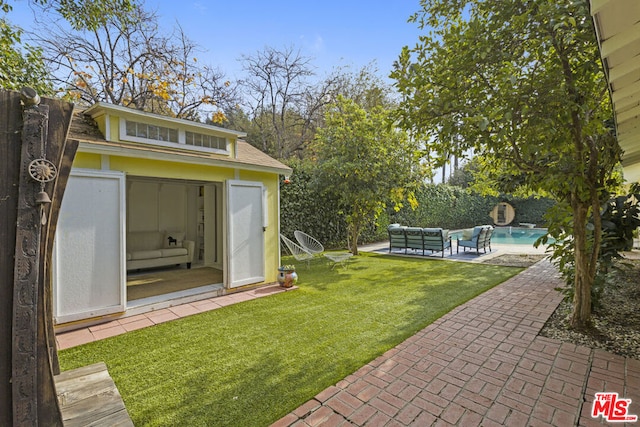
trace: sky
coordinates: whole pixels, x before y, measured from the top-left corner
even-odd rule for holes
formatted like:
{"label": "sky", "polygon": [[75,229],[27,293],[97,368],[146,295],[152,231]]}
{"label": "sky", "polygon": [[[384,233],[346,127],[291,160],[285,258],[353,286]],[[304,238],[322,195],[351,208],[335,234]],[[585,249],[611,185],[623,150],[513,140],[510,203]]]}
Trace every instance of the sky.
{"label": "sky", "polygon": [[[145,9],[156,12],[162,28],[168,33],[178,22],[188,37],[199,45],[204,51],[199,54],[199,62],[216,67],[225,73],[229,79],[241,78],[242,68],[239,60],[243,55],[251,57],[268,46],[280,50],[292,47],[308,58],[320,78],[330,73],[334,67],[350,67],[354,72],[374,61],[381,78],[388,75],[403,46],[414,46],[422,32],[415,23],[407,23],[408,17],[419,9],[419,0],[255,0],[251,1],[235,0],[199,0],[144,0]],[[10,21],[29,30],[33,22],[33,14],[26,0],[17,0],[12,2],[14,9],[8,16]]]}

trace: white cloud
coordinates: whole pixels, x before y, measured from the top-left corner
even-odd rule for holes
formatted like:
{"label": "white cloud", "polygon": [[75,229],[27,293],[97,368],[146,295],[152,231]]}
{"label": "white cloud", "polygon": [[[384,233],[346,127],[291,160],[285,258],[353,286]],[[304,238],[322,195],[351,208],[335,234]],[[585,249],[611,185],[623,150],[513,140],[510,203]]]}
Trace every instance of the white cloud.
{"label": "white cloud", "polygon": [[324,52],[325,46],[324,40],[321,35],[317,35],[311,40],[306,37],[307,36],[301,35],[300,40],[301,44],[307,49],[314,53]]}
{"label": "white cloud", "polygon": [[319,35],[317,35],[315,39],[315,41],[313,45],[313,49],[319,51],[324,50],[324,42],[323,38]]}
{"label": "white cloud", "polygon": [[207,5],[201,2],[194,2],[192,5],[193,9],[197,10],[196,11],[201,13],[207,11]]}

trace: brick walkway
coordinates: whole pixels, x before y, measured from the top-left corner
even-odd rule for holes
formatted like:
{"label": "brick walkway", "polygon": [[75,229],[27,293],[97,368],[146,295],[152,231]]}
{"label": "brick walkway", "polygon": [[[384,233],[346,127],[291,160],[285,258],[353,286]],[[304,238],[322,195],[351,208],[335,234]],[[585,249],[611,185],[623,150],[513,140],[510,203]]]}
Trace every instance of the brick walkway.
{"label": "brick walkway", "polygon": [[602,417],[591,419],[591,409],[595,391],[617,392],[622,397],[633,400],[628,409],[631,414],[640,415],[640,361],[621,357],[604,351],[569,344],[537,335],[562,298],[555,289],[561,282],[554,267],[547,262],[541,262],[502,284],[457,308],[415,335],[317,396],[277,422],[273,426],[442,426],[582,426],[603,425]]}

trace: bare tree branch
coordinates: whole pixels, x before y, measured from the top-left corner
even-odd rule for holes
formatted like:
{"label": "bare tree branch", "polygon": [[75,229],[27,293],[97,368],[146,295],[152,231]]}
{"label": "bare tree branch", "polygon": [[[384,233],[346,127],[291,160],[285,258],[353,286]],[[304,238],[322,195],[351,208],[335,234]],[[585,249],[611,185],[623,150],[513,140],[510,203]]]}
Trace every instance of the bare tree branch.
{"label": "bare tree branch", "polygon": [[194,120],[210,119],[218,122],[223,116],[220,105],[228,103],[227,98],[232,98],[233,92],[221,71],[199,64],[197,58],[198,46],[189,39],[180,27],[167,36],[158,27],[156,14],[144,11],[140,6],[131,10],[116,14],[94,30],[77,31],[65,29],[54,23],[49,23],[44,33],[30,35],[43,48],[43,56],[54,77],[54,82],[62,93],[81,103],[107,102],[156,113]]}

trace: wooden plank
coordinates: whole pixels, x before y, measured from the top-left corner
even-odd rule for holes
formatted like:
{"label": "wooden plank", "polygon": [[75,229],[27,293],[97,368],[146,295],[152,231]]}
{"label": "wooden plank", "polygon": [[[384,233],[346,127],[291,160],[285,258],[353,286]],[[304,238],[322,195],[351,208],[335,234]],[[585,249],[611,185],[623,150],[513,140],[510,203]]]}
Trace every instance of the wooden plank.
{"label": "wooden plank", "polygon": [[0,426],[12,425],[13,420],[12,373],[12,329],[14,262],[16,235],[18,185],[20,169],[22,114],[18,92],[0,90],[0,169],[2,176],[0,183],[0,247]]}
{"label": "wooden plank", "polygon": [[65,427],[97,426],[133,426],[121,396],[104,363],[95,364],[69,371],[65,371],[55,377],[57,390],[64,424]]}
{"label": "wooden plank", "polygon": [[[13,426],[30,426],[34,420],[39,420],[40,409],[38,368],[39,332],[38,311],[40,267],[40,242],[42,231],[40,224],[40,210],[35,198],[40,190],[40,184],[30,176],[30,163],[42,157],[42,148],[46,140],[46,130],[48,126],[49,106],[36,104],[24,109],[23,118],[20,170],[18,193],[16,232],[16,242],[14,262],[12,331],[13,335],[12,352]],[[54,425],[60,425],[59,421]]]}
{"label": "wooden plank", "polygon": [[[53,309],[52,305],[54,298],[53,293],[51,256],[53,252],[54,238],[57,227],[61,205],[65,189],[69,178],[72,165],[79,144],[79,140],[70,140],[65,138],[64,151],[58,169],[59,175],[53,191],[51,207],[49,211],[49,227],[47,231],[47,239],[43,250],[47,257],[45,258],[44,277],[45,291],[44,293],[45,315],[48,320],[46,329],[48,346],[50,351],[50,357],[52,372],[53,375],[60,374],[60,369],[55,338],[53,319]],[[63,132],[68,133],[68,128]]]}
{"label": "wooden plank", "polygon": [[134,426],[126,410],[122,410],[112,414],[109,417],[98,420],[96,420],[82,426],[83,427],[129,427]]}
{"label": "wooden plank", "polygon": [[59,400],[66,405],[71,405],[86,398],[91,395],[97,395],[109,391],[114,385],[113,381],[106,370],[61,382],[57,382],[56,388]]}
{"label": "wooden plank", "polygon": [[66,425],[70,421],[79,422],[81,419],[84,425],[96,419],[100,419],[111,414],[124,409],[124,405],[120,395],[111,378],[97,382],[93,382],[86,384],[82,390],[87,392],[77,395],[78,399],[71,403],[60,402],[64,404],[63,418]]}
{"label": "wooden plank", "polygon": [[[45,273],[51,254],[47,252],[49,235],[56,227],[49,219],[52,209],[58,209],[53,203],[37,204],[38,192],[46,192],[45,199],[51,197],[60,175],[55,173],[61,164],[73,106],[67,102],[51,99],[39,99],[34,90],[24,88],[21,92],[24,98],[22,137],[16,231],[16,242],[14,272],[12,376],[13,390],[13,425],[31,425],[35,421],[47,426],[62,425],[53,377],[52,357],[55,353],[55,345],[51,346],[53,330],[49,303],[51,299],[50,282]],[[41,184],[29,169],[32,161],[52,163],[55,167],[45,171],[52,173]]]}
{"label": "wooden plank", "polygon": [[[128,416],[121,397],[114,385],[110,390],[99,394],[88,395],[86,398],[71,405],[63,406],[63,419],[64,425],[68,427],[73,426],[83,427],[89,425],[112,426],[112,418],[122,419],[124,415]],[[134,424],[129,419],[130,425]]]}
{"label": "wooden plank", "polygon": [[[620,52],[625,49],[629,50],[629,46],[637,42],[640,37],[640,22],[636,22],[630,27],[619,32],[617,31],[605,40],[601,41],[601,56],[606,59],[610,56]],[[631,51],[628,52],[630,56]]]}
{"label": "wooden plank", "polygon": [[[59,367],[53,327],[52,293],[51,264],[53,243],[61,201],[68,178],[70,167],[76,152],[77,144],[67,142],[67,136],[73,112],[73,104],[56,99],[42,98],[41,104],[49,106],[49,118],[47,131],[46,152],[46,158],[53,162],[58,170],[58,177],[45,185],[45,191],[49,194],[52,202],[43,209],[47,219],[40,243],[40,265],[38,313],[38,379],[40,385],[38,389],[39,412],[38,416],[39,422],[48,425],[53,425],[56,417],[60,418],[60,412],[54,384],[54,373],[59,373]],[[68,165],[68,168],[62,168],[61,165]],[[71,151],[66,149],[70,145]]]}
{"label": "wooden plank", "polygon": [[94,364],[71,370],[65,371],[60,374],[56,376],[56,384],[57,384],[89,375],[107,370],[107,365],[103,362],[99,362]]}
{"label": "wooden plank", "polygon": [[591,7],[590,12],[592,16],[594,16],[598,13],[610,3],[610,0],[591,0]]}
{"label": "wooden plank", "polygon": [[[0,264],[0,425],[63,425],[63,415],[59,407],[60,399],[66,402],[64,416],[65,424],[83,426],[133,426],[121,397],[104,364],[81,369],[63,376],[60,396],[56,391],[54,372],[59,372],[53,331],[51,305],[51,252],[61,201],[79,141],[66,141],[73,105],[59,100],[43,99],[40,105],[36,103],[23,111],[19,92],[0,90],[0,166],[4,179],[0,181],[0,215],[3,219],[0,225]],[[36,158],[46,158],[58,168],[58,178],[41,187],[28,176],[26,165]],[[35,204],[37,191],[45,190],[53,202],[42,209],[48,220],[44,227],[40,227],[40,206]],[[35,99],[35,94],[28,90],[24,93]]]}

